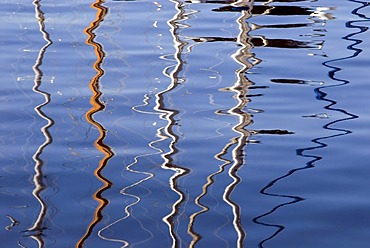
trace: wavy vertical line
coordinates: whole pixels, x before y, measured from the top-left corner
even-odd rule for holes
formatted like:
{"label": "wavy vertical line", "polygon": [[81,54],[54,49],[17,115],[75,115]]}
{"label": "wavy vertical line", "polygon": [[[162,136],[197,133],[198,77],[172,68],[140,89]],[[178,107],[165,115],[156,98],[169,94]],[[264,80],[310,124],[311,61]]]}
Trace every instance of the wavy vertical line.
{"label": "wavy vertical line", "polygon": [[[188,230],[193,239],[189,247],[194,247],[201,238],[199,234],[194,231],[194,223],[197,216],[209,210],[209,208],[201,203],[201,199],[208,193],[208,189],[214,182],[214,177],[225,171],[226,167],[231,164],[228,173],[232,181],[225,189],[223,196],[223,200],[233,209],[233,225],[238,237],[236,243],[236,247],[244,247],[244,240],[246,235],[241,223],[241,210],[239,205],[231,200],[231,195],[235,188],[241,180],[237,174],[237,170],[244,164],[243,155],[244,148],[248,142],[248,139],[252,134],[244,128],[252,123],[251,116],[243,110],[250,101],[247,97],[248,89],[253,83],[246,77],[245,73],[256,64],[260,62],[250,51],[251,47],[249,34],[249,28],[246,21],[251,15],[251,9],[253,5],[253,1],[244,0],[233,3],[236,7],[240,5],[249,6],[249,11],[241,11],[241,15],[236,21],[239,28],[239,33],[236,41],[241,47],[231,56],[242,67],[236,70],[237,81],[232,87],[226,88],[223,91],[231,91],[237,94],[233,97],[239,101],[237,105],[228,111],[229,114],[237,116],[239,120],[238,124],[231,129],[235,132],[241,135],[234,138],[225,146],[221,152],[215,155],[215,158],[223,162],[217,171],[209,175],[206,183],[202,188],[202,192],[195,200],[196,204],[201,207],[201,210],[191,215]],[[232,146],[236,146],[232,150],[232,160],[222,158]],[[249,59],[253,59],[254,63],[249,62]]]}
{"label": "wavy vertical line", "polygon": [[[126,166],[125,169],[130,172],[133,173],[145,175],[145,178],[133,183],[126,187],[120,190],[120,194],[131,197],[135,199],[135,201],[129,204],[124,208],[125,216],[118,219],[105,226],[105,227],[98,231],[98,236],[103,239],[108,241],[121,243],[124,245],[121,247],[126,247],[130,245],[130,243],[124,239],[110,238],[104,236],[103,233],[107,229],[132,216],[130,209],[141,201],[140,197],[133,194],[127,193],[128,189],[132,188],[139,185],[148,180],[154,177],[154,173],[136,170],[131,167],[139,163],[139,159],[145,157],[152,155],[159,154],[163,152],[161,149],[155,147],[155,143],[162,141],[161,137],[160,139],[149,142],[148,146],[152,149],[156,151],[156,152],[142,154],[134,157],[134,161]],[[146,93],[144,96],[143,104],[132,107],[132,110],[139,113],[148,114],[159,114],[155,112],[144,111],[137,109],[140,107],[148,106],[150,97]],[[153,237],[152,233],[141,225],[143,229],[150,234],[150,238],[141,241],[141,243],[149,240]]]}
{"label": "wavy vertical line", "polygon": [[[293,200],[276,206],[269,211],[263,214],[253,218],[253,222],[260,225],[271,227],[275,227],[277,230],[271,235],[260,242],[259,243],[259,247],[263,247],[266,242],[272,239],[285,229],[284,225],[274,224],[270,224],[260,221],[260,219],[269,215],[270,215],[279,209],[285,206],[297,203],[304,200],[304,198],[297,196],[273,193],[269,193],[266,191],[272,187],[281,180],[290,176],[299,171],[307,169],[313,167],[313,163],[321,159],[321,157],[315,156],[310,156],[315,158],[306,164],[306,166],[294,169],[290,171],[286,174],[273,180],[260,191],[261,194],[269,196],[287,198]],[[306,149],[301,150],[296,152],[298,155]]]}
{"label": "wavy vertical line", "polygon": [[[295,204],[299,202],[306,200],[299,196],[293,195],[273,193],[268,192],[272,187],[282,180],[289,177],[298,172],[304,170],[314,167],[314,164],[318,161],[322,159],[322,157],[313,155],[304,155],[304,151],[317,149],[318,148],[322,148],[326,146],[325,144],[321,143],[314,139],[312,142],[320,145],[318,146],[300,149],[297,149],[296,152],[298,156],[308,157],[312,159],[301,167],[292,169],[285,174],[273,180],[260,190],[260,193],[263,195],[282,198],[289,199],[289,201],[275,206],[271,210],[253,218],[253,222],[257,224],[269,227],[273,227],[276,228],[276,231],[266,238],[259,242],[259,247],[262,248],[264,247],[265,243],[274,238],[285,229],[285,226],[278,224],[270,224],[262,221],[261,219],[274,213],[281,208],[290,205]],[[328,19],[323,19],[324,21],[331,18],[326,18]],[[324,12],[320,14],[326,15]],[[311,21],[316,22],[315,19]]]}
{"label": "wavy vertical line", "polygon": [[[131,167],[139,163],[139,159],[145,157],[152,155],[159,154],[163,152],[161,149],[154,147],[155,143],[162,141],[161,136],[160,139],[149,142],[148,146],[158,152],[147,153],[140,155],[134,157],[134,161],[126,166],[125,169],[130,172],[133,173],[145,175],[146,177],[142,179],[127,186],[120,190],[120,194],[131,197],[135,199],[135,201],[125,206],[124,211],[126,215],[118,219],[107,225],[98,232],[98,236],[105,240],[109,241],[122,243],[124,245],[121,247],[126,247],[130,245],[130,243],[123,239],[108,238],[103,235],[102,232],[133,215],[131,214],[130,209],[141,201],[140,197],[133,194],[127,193],[128,189],[132,188],[139,185],[148,180],[154,177],[154,173],[136,170]],[[132,110],[140,113],[147,114],[159,114],[155,112],[143,111],[138,109],[139,106],[143,107],[149,105],[149,97],[146,93],[144,96],[143,104],[132,107]],[[154,236],[151,232],[142,225],[141,225],[143,230],[147,231],[150,234],[150,238],[141,241],[141,243],[149,240]]]}
{"label": "wavy vertical line", "polygon": [[[161,149],[155,147],[154,144],[163,140],[161,139],[158,140],[152,141],[147,145],[152,149],[158,151],[156,152],[143,154],[135,157],[133,162],[127,166],[126,167],[127,170],[133,173],[136,173],[146,175],[146,177],[122,189],[121,189],[120,193],[127,196],[131,197],[135,199],[135,201],[130,204],[129,204],[124,208],[125,216],[114,221],[103,228],[98,232],[99,237],[100,237],[105,240],[109,241],[122,243],[124,245],[121,247],[126,247],[130,245],[128,241],[121,239],[109,238],[105,237],[102,233],[109,228],[126,219],[131,216],[130,209],[141,201],[141,198],[135,195],[126,192],[127,190],[136,186],[154,177],[154,174],[149,172],[139,171],[130,168],[133,166],[138,163],[139,158],[162,153]],[[143,227],[144,230],[146,231],[150,234],[150,238],[146,240],[142,240],[141,242],[147,241],[151,239],[154,235],[148,230]]]}
{"label": "wavy vertical line", "polygon": [[[181,41],[177,34],[178,27],[177,21],[185,19],[184,11],[182,9],[182,5],[179,1],[175,3],[176,12],[172,19],[167,21],[167,23],[170,27],[170,32],[173,37],[174,46],[175,48],[174,59],[169,59],[169,55],[160,56],[161,59],[168,60],[176,62],[176,64],[164,68],[162,72],[165,76],[171,79],[171,82],[167,88],[155,94],[155,105],[153,108],[154,112],[148,111],[143,111],[138,108],[149,105],[149,95],[144,95],[144,104],[132,107],[132,110],[144,114],[157,114],[162,119],[167,121],[166,125],[157,129],[157,136],[159,139],[149,143],[149,147],[150,147],[159,152],[155,153],[150,153],[134,157],[134,162],[125,167],[126,169],[133,173],[138,173],[147,175],[145,178],[126,187],[121,190],[121,194],[132,197],[136,200],[124,208],[125,216],[113,222],[109,225],[101,230],[99,234],[106,229],[126,219],[131,215],[130,208],[139,203],[141,199],[136,196],[126,192],[128,189],[138,185],[154,176],[152,173],[150,173],[134,170],[132,167],[137,164],[140,157],[156,154],[161,154],[163,161],[160,168],[174,171],[174,175],[169,179],[171,190],[175,192],[179,197],[177,201],[172,206],[172,211],[166,216],[161,219],[168,226],[169,234],[172,240],[172,247],[177,247],[181,246],[181,238],[175,233],[175,219],[178,214],[180,205],[185,199],[185,194],[178,189],[177,182],[178,178],[188,173],[189,170],[173,164],[173,157],[178,151],[176,147],[179,138],[173,130],[173,126],[176,125],[175,116],[180,112],[166,107],[164,99],[166,95],[173,90],[180,84],[179,81],[178,74],[182,69],[183,63],[181,57],[183,50],[187,43]],[[169,151],[165,153],[162,149],[154,147],[156,143],[166,141],[164,140],[171,139],[169,146]],[[103,238],[112,241],[121,242],[125,248],[131,244],[127,240],[111,239]]]}
{"label": "wavy vertical line", "polygon": [[365,21],[369,21],[370,19],[364,15],[358,12],[362,9],[369,6],[368,2],[352,0],[348,0],[362,5],[358,7],[350,12],[363,20],[358,20],[350,21],[346,22],[346,27],[352,29],[359,29],[359,31],[351,33],[343,37],[342,39],[354,42],[347,47],[348,50],[353,51],[352,55],[327,61],[321,64],[330,69],[328,73],[329,78],[335,81],[339,82],[339,84],[332,85],[328,86],[322,86],[315,89],[315,93],[317,94],[316,99],[327,102],[329,103],[324,107],[325,109],[341,113],[348,117],[340,119],[327,123],[323,128],[333,131],[339,131],[340,133],[325,137],[321,138],[314,139],[313,142],[320,144],[320,147],[326,146],[326,144],[321,142],[324,139],[326,139],[346,135],[352,133],[352,131],[345,129],[336,128],[330,127],[334,124],[345,121],[352,120],[358,118],[358,116],[347,111],[343,109],[333,107],[338,103],[336,101],[331,99],[327,98],[327,94],[322,90],[326,89],[344,86],[350,83],[350,81],[336,77],[336,73],[340,72],[343,69],[332,64],[333,63],[357,57],[363,50],[354,46],[361,44],[362,40],[351,38],[359,34],[367,32],[369,28],[365,26],[357,26],[353,24]]}
{"label": "wavy vertical line", "polygon": [[[171,79],[171,81],[167,88],[155,94],[155,105],[153,108],[154,112],[144,111],[137,109],[140,107],[149,105],[149,98],[146,94],[144,97],[144,104],[132,107],[132,110],[138,112],[146,114],[159,114],[160,118],[167,121],[166,126],[157,129],[157,135],[159,139],[149,143],[149,147],[150,147],[158,151],[158,153],[150,153],[134,157],[134,162],[125,167],[126,169],[133,173],[138,173],[146,175],[148,176],[122,189],[120,193],[132,197],[136,200],[125,207],[124,212],[127,214],[123,217],[110,224],[107,228],[131,216],[130,208],[139,203],[141,199],[137,196],[126,192],[128,189],[138,185],[154,176],[152,173],[139,171],[131,168],[138,163],[138,159],[141,157],[157,154],[161,154],[163,161],[160,168],[174,171],[174,173],[169,180],[171,190],[175,192],[180,198],[172,205],[172,211],[166,216],[161,219],[167,225],[172,241],[172,247],[177,247],[181,246],[181,238],[175,233],[175,218],[178,214],[180,205],[185,199],[185,194],[178,188],[177,183],[178,178],[188,173],[189,170],[174,164],[172,156],[179,152],[175,145],[178,142],[179,138],[173,130],[173,126],[176,125],[175,116],[180,112],[176,110],[165,107],[165,95],[172,91],[180,84],[179,81],[178,74],[182,69],[183,63],[181,57],[182,52],[187,43],[180,41],[180,40],[177,34],[178,26],[177,21],[184,19],[184,12],[181,8],[182,4],[179,2],[175,2],[176,13],[172,19],[167,21],[167,23],[170,27],[170,32],[173,37],[175,52],[173,56],[176,63],[163,69],[162,74]],[[155,143],[161,142],[168,139],[171,140],[168,152],[163,153],[163,150],[155,147]],[[130,245],[127,240],[110,239],[109,240],[123,243],[123,247],[126,247]],[[169,61],[168,56],[160,56],[161,59]]]}
{"label": "wavy vertical line", "polygon": [[[352,55],[327,61],[321,64],[330,69],[328,73],[329,78],[340,83],[338,84],[327,86],[323,86],[315,88],[316,97],[318,100],[328,102],[328,104],[324,108],[330,111],[334,111],[343,114],[348,117],[338,119],[330,122],[324,125],[323,128],[328,130],[337,132],[337,133],[330,135],[313,139],[310,141],[317,145],[305,148],[297,149],[297,155],[304,157],[311,158],[311,160],[307,162],[305,166],[291,170],[286,174],[272,181],[261,190],[260,193],[265,195],[283,197],[292,199],[291,201],[278,205],[268,212],[254,218],[253,221],[258,224],[277,228],[277,230],[271,235],[259,243],[259,247],[264,247],[264,244],[278,235],[285,227],[278,224],[268,224],[258,220],[273,213],[279,209],[285,206],[297,203],[304,200],[302,197],[289,195],[269,193],[266,191],[280,181],[290,176],[299,171],[309,169],[315,167],[315,163],[321,160],[322,156],[305,154],[305,152],[324,148],[328,146],[324,141],[330,139],[350,134],[352,130],[330,127],[334,124],[358,118],[358,116],[347,111],[346,110],[334,107],[337,103],[336,101],[327,97],[328,94],[323,90],[325,89],[344,86],[350,83],[348,80],[337,78],[336,73],[342,70],[342,69],[331,64],[336,62],[354,58],[358,56],[363,51],[355,46],[361,43],[363,41],[351,37],[367,31],[368,27],[356,26],[353,24],[364,20],[357,20],[353,21],[350,21],[346,23],[346,28],[356,28],[360,31],[351,33],[342,38],[342,39],[354,42],[346,48],[355,52]],[[370,19],[358,12],[362,9],[370,5],[366,2],[350,0],[349,1],[362,4],[363,5],[353,10],[351,13],[359,17],[368,21]]]}
{"label": "wavy vertical line", "polygon": [[176,234],[175,227],[175,219],[179,212],[180,205],[184,202],[186,198],[185,193],[180,190],[177,184],[178,180],[190,172],[190,170],[188,169],[174,164],[172,157],[179,152],[176,146],[179,139],[178,135],[174,132],[173,127],[176,125],[175,116],[179,114],[178,110],[166,107],[164,99],[172,91],[177,88],[181,81],[178,75],[182,70],[184,63],[182,60],[182,55],[184,48],[188,43],[183,41],[179,38],[178,31],[181,26],[187,26],[179,23],[187,18],[183,9],[183,3],[176,0],[170,0],[174,5],[176,12],[172,19],[168,20],[167,23],[170,28],[170,32],[173,38],[173,42],[175,50],[174,57],[176,64],[165,68],[162,73],[171,80],[171,81],[167,88],[155,95],[155,105],[154,109],[160,113],[160,118],[166,120],[168,124],[162,129],[165,134],[161,136],[171,140],[169,146],[169,151],[161,155],[163,161],[161,168],[168,170],[172,170],[174,173],[169,180],[170,187],[173,192],[179,196],[172,206],[172,211],[167,215],[162,218],[162,220],[168,227],[169,234],[172,240],[172,248],[181,247],[181,238]]}
{"label": "wavy vertical line", "polygon": [[96,127],[99,132],[99,137],[95,140],[94,145],[104,156],[99,162],[98,166],[94,171],[95,176],[103,185],[93,195],[94,200],[98,202],[98,204],[93,215],[93,219],[88,226],[86,232],[76,244],[76,247],[82,248],[85,242],[91,234],[94,228],[103,218],[102,211],[109,203],[109,201],[101,195],[112,186],[112,182],[110,180],[103,176],[102,172],[107,165],[110,158],[114,156],[112,149],[104,143],[107,131],[104,126],[94,119],[95,114],[105,109],[105,106],[100,99],[102,93],[100,90],[100,80],[104,73],[102,66],[105,57],[105,53],[102,45],[95,40],[96,36],[95,31],[103,21],[108,12],[108,8],[102,5],[106,1],[102,0],[97,0],[89,6],[96,11],[96,17],[84,31],[87,36],[86,44],[92,46],[98,59],[94,62],[93,67],[97,74],[90,80],[89,87],[93,94],[90,99],[90,103],[92,107],[85,115],[86,120],[91,124]]}
{"label": "wavy vertical line", "polygon": [[[201,209],[200,211],[193,213],[190,217],[190,221],[188,227],[188,231],[193,238],[190,247],[194,247],[201,237],[194,229],[194,223],[197,216],[209,210],[208,207],[200,203],[201,199],[207,194],[208,189],[214,182],[214,177],[224,171],[226,166],[232,164],[232,161],[222,158],[223,154],[227,154],[228,149],[233,145],[238,144],[232,153],[243,150],[247,139],[250,135],[249,132],[244,130],[244,127],[251,123],[250,116],[251,115],[243,113],[243,109],[250,100],[246,97],[248,91],[248,87],[253,84],[245,77],[245,72],[253,66],[247,59],[254,57],[249,51],[251,47],[248,42],[248,33],[249,29],[246,23],[246,19],[250,17],[251,13],[248,11],[244,11],[237,21],[239,29],[239,34],[237,38],[237,41],[241,46],[232,57],[236,62],[242,66],[236,73],[238,80],[236,84],[228,89],[226,89],[227,91],[231,90],[237,93],[236,97],[240,103],[228,112],[239,117],[239,124],[232,129],[242,135],[239,139],[234,139],[224,147],[224,149],[219,154],[215,155],[216,159],[224,162],[217,171],[209,175],[206,183],[202,188],[202,193],[195,198],[195,202]],[[238,159],[237,156],[233,156],[234,164],[230,167],[229,174],[233,181],[225,190],[223,197],[224,201],[232,207],[234,216],[233,220],[233,224],[238,236],[237,244],[243,248],[243,241],[245,237],[245,233],[240,222],[240,207],[231,200],[230,196],[236,185],[239,183],[240,179],[233,171],[242,165],[243,161]],[[233,3],[237,5],[243,4],[243,7],[247,2],[252,5],[251,1],[243,1],[245,0]]]}
{"label": "wavy vertical line", "polygon": [[189,233],[192,237],[193,238],[189,246],[190,247],[195,247],[197,243],[202,239],[201,235],[195,232],[194,227],[195,221],[197,217],[203,213],[207,212],[209,209],[209,207],[201,203],[201,199],[208,194],[208,188],[214,184],[214,177],[215,177],[225,171],[226,167],[232,163],[232,161],[224,158],[222,157],[227,154],[229,149],[234,145],[235,145],[237,141],[234,138],[230,143],[226,144],[222,151],[215,155],[215,158],[220,161],[224,163],[219,166],[219,169],[215,172],[207,176],[207,180],[206,184],[203,185],[201,194],[195,198],[195,202],[201,209],[201,210],[192,214],[189,218],[190,219],[188,227],[188,231]]}
{"label": "wavy vertical line", "polygon": [[239,103],[227,112],[239,118],[239,123],[231,129],[240,135],[237,139],[237,144],[232,151],[233,164],[229,167],[228,174],[233,181],[226,187],[223,196],[224,201],[233,209],[233,224],[238,237],[236,243],[236,247],[244,247],[244,243],[246,235],[241,222],[241,210],[239,205],[231,200],[231,195],[237,185],[241,182],[241,178],[237,175],[237,171],[244,165],[244,149],[252,132],[245,129],[245,127],[252,124],[253,122],[249,113],[244,111],[245,107],[250,101],[248,97],[247,97],[249,89],[248,88],[254,84],[244,75],[248,69],[252,68],[254,65],[247,60],[255,56],[249,51],[252,47],[248,40],[248,36],[249,28],[246,20],[251,16],[251,7],[249,10],[241,12],[241,16],[237,20],[240,32],[237,38],[237,43],[241,46],[232,57],[238,63],[242,66],[241,68],[236,71],[238,81],[228,90],[230,90],[236,93],[235,97]]}
{"label": "wavy vertical line", "polygon": [[28,230],[30,233],[30,237],[38,243],[38,247],[44,247],[43,233],[42,233],[45,228],[43,223],[47,212],[47,205],[40,195],[47,187],[44,181],[44,175],[43,168],[44,162],[40,157],[44,150],[53,140],[48,128],[54,125],[54,120],[49,117],[43,112],[42,108],[52,101],[50,93],[40,90],[43,74],[40,68],[45,54],[48,47],[53,43],[48,32],[46,31],[45,24],[45,18],[44,13],[41,9],[40,0],[36,0],[31,3],[33,3],[35,11],[35,17],[37,20],[39,26],[39,30],[46,44],[41,48],[39,52],[33,68],[34,74],[35,72],[33,91],[43,96],[44,98],[44,102],[36,106],[34,109],[38,116],[45,120],[46,124],[40,129],[45,139],[45,140],[38,148],[32,157],[35,163],[34,169],[35,173],[33,180],[35,187],[32,193],[39,203],[40,205],[40,210],[32,226]]}

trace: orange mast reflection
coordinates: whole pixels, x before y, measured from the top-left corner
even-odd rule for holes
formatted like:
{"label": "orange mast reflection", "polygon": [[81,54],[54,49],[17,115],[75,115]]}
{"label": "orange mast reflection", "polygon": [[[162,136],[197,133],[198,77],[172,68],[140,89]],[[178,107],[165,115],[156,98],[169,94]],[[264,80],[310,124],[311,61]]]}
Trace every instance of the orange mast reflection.
{"label": "orange mast reflection", "polygon": [[95,225],[101,221],[103,217],[102,214],[103,209],[108,205],[109,201],[102,196],[103,192],[111,187],[112,182],[103,176],[102,172],[108,163],[109,160],[114,154],[111,148],[103,142],[106,136],[106,130],[101,124],[94,119],[94,114],[95,114],[103,110],[105,106],[100,99],[102,93],[100,90],[100,78],[104,75],[104,71],[101,66],[105,57],[102,45],[95,41],[96,35],[94,32],[99,26],[108,12],[108,8],[103,6],[104,0],[98,0],[89,6],[97,11],[95,20],[90,23],[89,27],[84,30],[84,33],[89,37],[86,41],[87,44],[92,46],[97,57],[97,59],[93,65],[96,72],[96,74],[91,80],[89,86],[93,94],[90,99],[92,107],[85,115],[87,121],[97,128],[99,132],[99,137],[95,140],[94,144],[97,149],[105,155],[100,161],[99,166],[95,169],[94,174],[98,180],[102,182],[103,186],[96,191],[93,197],[99,204],[95,210],[93,219],[89,225],[83,237],[77,242],[76,247],[83,247],[84,243],[91,234]]}

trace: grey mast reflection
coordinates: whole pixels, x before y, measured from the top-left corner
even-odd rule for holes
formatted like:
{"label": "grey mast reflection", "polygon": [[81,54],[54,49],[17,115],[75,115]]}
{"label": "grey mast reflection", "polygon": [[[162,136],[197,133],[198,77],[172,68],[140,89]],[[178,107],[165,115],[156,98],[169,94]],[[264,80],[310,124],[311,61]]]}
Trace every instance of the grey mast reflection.
{"label": "grey mast reflection", "polygon": [[[252,15],[275,15],[279,16],[286,15],[300,15],[307,16],[311,19],[312,23],[294,24],[288,24],[260,25],[252,24],[251,26],[252,30],[264,28],[293,28],[309,26],[313,26],[314,23],[319,23],[323,20],[328,20],[333,19],[333,15],[324,12],[333,8],[329,8],[319,7],[314,10],[308,8],[297,6],[269,6],[268,3],[272,3],[277,1],[269,1],[263,5],[255,6],[251,9]],[[260,193],[264,195],[276,197],[280,197],[291,200],[289,202],[277,205],[271,210],[257,217],[253,218],[253,222],[260,225],[277,228],[277,230],[270,236],[259,243],[259,247],[263,247],[264,243],[278,235],[285,227],[282,225],[264,223],[261,219],[273,213],[278,209],[287,205],[294,204],[304,199],[298,196],[270,193],[268,191],[271,187],[279,181],[292,175],[297,171],[312,167],[314,162],[321,159],[315,156],[304,155],[313,158],[313,160],[305,166],[301,168],[297,168],[290,171],[286,174],[277,178],[261,189]],[[321,49],[324,41],[303,41],[287,39],[270,39],[263,36],[257,37],[248,37],[250,43],[252,47],[267,47],[286,48],[293,49],[302,48]],[[231,5],[215,9],[213,11],[242,12],[250,9],[250,6],[241,5],[239,6]],[[250,134],[291,134],[293,133],[286,130],[250,130]],[[271,79],[272,82],[277,83],[288,83],[299,84],[312,83],[308,81],[297,79]],[[208,40],[213,41],[217,41],[224,40],[224,38],[209,37]],[[298,149],[297,154],[302,156],[305,149]],[[257,1],[261,3],[266,1]],[[320,19],[316,21],[314,18]],[[232,40],[236,40],[234,37]]]}
{"label": "grey mast reflection", "polygon": [[[244,164],[244,149],[251,135],[250,131],[245,129],[246,126],[252,124],[251,115],[244,110],[249,101],[248,95],[249,87],[254,84],[245,76],[248,69],[252,68],[253,64],[248,61],[250,58],[254,58],[253,54],[250,53],[251,45],[248,41],[248,36],[249,28],[246,21],[251,15],[251,11],[253,0],[251,1],[239,1],[235,4],[242,4],[245,6],[249,6],[249,9],[241,12],[241,16],[237,20],[239,28],[239,34],[237,38],[237,43],[241,46],[232,57],[235,61],[241,65],[241,68],[236,71],[237,79],[235,83],[229,90],[235,93],[234,97],[237,99],[238,103],[235,107],[229,110],[228,113],[237,117],[239,122],[231,129],[240,136],[235,138],[236,145],[232,151],[233,162],[229,168],[228,173],[233,180],[227,187],[224,192],[224,199],[232,208],[234,216],[233,220],[233,224],[238,236],[236,244],[237,247],[244,247],[245,233],[241,221],[241,211],[240,206],[231,200],[231,195],[235,188],[241,180],[237,173],[237,172]],[[255,59],[255,63],[259,63],[259,60]]]}
{"label": "grey mast reflection", "polygon": [[44,102],[36,106],[34,109],[39,116],[46,121],[46,124],[40,129],[45,139],[44,143],[40,145],[33,156],[33,159],[35,163],[34,169],[35,173],[33,179],[35,187],[32,193],[39,203],[40,205],[40,210],[32,226],[28,230],[30,237],[38,243],[38,247],[44,247],[43,230],[45,229],[44,222],[47,212],[47,205],[40,195],[47,187],[44,178],[43,168],[44,162],[40,157],[45,147],[52,143],[52,137],[48,129],[54,124],[54,121],[43,112],[42,108],[48,104],[51,100],[50,93],[40,90],[43,74],[40,68],[42,64],[43,57],[48,47],[53,43],[48,33],[45,28],[45,19],[44,14],[41,8],[40,0],[34,0],[33,4],[35,8],[35,16],[37,20],[41,34],[46,43],[40,50],[33,68],[35,74],[34,83],[32,90],[44,97]]}
{"label": "grey mast reflection", "polygon": [[[232,193],[241,180],[236,172],[245,164],[244,157],[245,146],[249,143],[256,142],[250,139],[252,135],[259,134],[263,134],[284,135],[293,133],[286,130],[253,130],[245,128],[253,123],[251,114],[244,110],[249,102],[251,97],[260,95],[250,95],[249,90],[253,88],[266,88],[263,86],[254,86],[254,83],[248,79],[246,75],[249,69],[261,62],[250,50],[256,46],[282,46],[286,47],[291,44],[290,40],[284,40],[278,41],[268,40],[263,37],[259,38],[249,36],[250,31],[261,27],[254,25],[249,25],[247,21],[255,11],[253,5],[255,1],[235,1],[229,6],[216,11],[235,11],[240,12],[240,16],[236,21],[239,28],[239,35],[235,38],[211,37],[204,37],[192,38],[197,42],[217,42],[230,41],[237,42],[240,48],[231,57],[242,67],[236,70],[237,81],[231,86],[222,90],[235,93],[234,97],[239,102],[236,106],[228,110],[227,114],[238,117],[238,123],[231,129],[239,135],[233,138],[230,143],[226,144],[220,153],[216,154],[215,158],[224,163],[219,166],[219,170],[213,173],[207,177],[207,182],[203,187],[202,193],[195,199],[196,204],[200,206],[201,210],[193,214],[190,218],[189,228],[188,229],[193,238],[191,245],[193,248],[202,237],[194,229],[194,224],[196,217],[210,209],[206,206],[201,204],[201,199],[208,193],[208,189],[214,182],[214,177],[219,174],[225,171],[227,166],[230,166],[227,172],[232,181],[225,189],[223,196],[224,201],[233,209],[233,225],[237,234],[236,247],[244,247],[244,242],[246,235],[241,222],[241,211],[240,206],[231,199]],[[228,153],[231,148],[232,160],[223,157]],[[296,46],[301,46],[310,45],[304,43],[296,42]],[[223,111],[218,111],[218,115],[224,115]],[[262,39],[262,44],[258,41]],[[204,2],[213,2],[211,1],[201,1]]]}
{"label": "grey mast reflection", "polygon": [[[202,188],[202,193],[195,199],[195,203],[202,209],[191,215],[188,227],[188,232],[193,238],[189,247],[194,247],[201,238],[201,235],[195,232],[194,227],[195,219],[201,214],[209,210],[207,206],[201,204],[201,199],[208,193],[208,189],[214,182],[214,177],[219,174],[225,171],[227,166],[230,166],[227,172],[232,181],[225,189],[223,193],[223,200],[231,207],[233,214],[232,224],[237,235],[236,247],[244,247],[244,242],[246,234],[241,223],[241,210],[239,205],[231,199],[231,195],[235,188],[241,180],[237,172],[244,164],[244,149],[252,132],[244,128],[252,123],[251,116],[248,112],[244,111],[245,107],[250,101],[248,94],[249,89],[253,84],[245,75],[248,70],[260,62],[250,51],[252,46],[249,42],[248,35],[250,29],[246,21],[251,15],[251,10],[253,5],[253,1],[245,0],[233,2],[233,6],[249,6],[246,10],[241,11],[240,17],[236,20],[239,30],[238,36],[235,40],[240,47],[231,57],[242,66],[236,70],[237,81],[230,87],[221,90],[234,93],[234,98],[238,101],[237,105],[227,111],[228,115],[237,116],[238,122],[232,129],[238,136],[233,138],[230,143],[227,143],[220,153],[216,154],[214,158],[224,163],[219,166],[219,170],[209,175],[206,183]],[[207,42],[222,41],[225,39],[214,37],[200,37],[192,39],[197,42]],[[222,157],[228,154],[231,148],[232,160],[231,160]],[[222,111],[217,111],[217,114],[223,115]]]}

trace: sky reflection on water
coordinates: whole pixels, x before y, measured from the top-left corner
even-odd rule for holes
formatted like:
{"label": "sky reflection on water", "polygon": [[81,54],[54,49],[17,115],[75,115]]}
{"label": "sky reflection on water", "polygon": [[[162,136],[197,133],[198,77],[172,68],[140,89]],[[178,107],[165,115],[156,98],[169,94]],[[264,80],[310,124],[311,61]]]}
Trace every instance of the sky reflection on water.
{"label": "sky reflection on water", "polygon": [[264,247],[332,247],[365,246],[370,228],[366,221],[370,204],[367,199],[369,170],[367,164],[368,125],[366,67],[368,31],[367,2],[349,0],[334,4],[328,1],[102,1],[73,3],[36,0],[32,3],[8,1],[2,7],[2,64],[0,96],[3,104],[0,139],[2,145],[0,179],[1,225],[0,238],[6,247],[154,247]]}

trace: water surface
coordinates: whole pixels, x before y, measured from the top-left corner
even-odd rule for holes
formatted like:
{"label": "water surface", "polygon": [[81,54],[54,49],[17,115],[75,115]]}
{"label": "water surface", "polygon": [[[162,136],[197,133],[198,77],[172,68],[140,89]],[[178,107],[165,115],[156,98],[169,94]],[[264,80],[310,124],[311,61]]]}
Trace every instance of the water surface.
{"label": "water surface", "polygon": [[77,2],[38,0],[32,2],[5,0],[0,11],[1,44],[0,97],[2,105],[0,127],[1,160],[0,181],[0,238],[4,247],[281,247],[366,247],[369,242],[369,190],[368,146],[370,137],[367,131],[369,125],[367,68],[368,64],[368,3],[361,1],[270,1],[90,1],[82,0]]}

